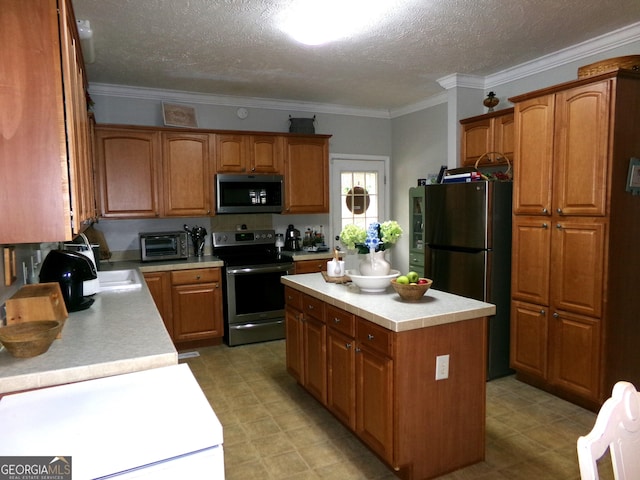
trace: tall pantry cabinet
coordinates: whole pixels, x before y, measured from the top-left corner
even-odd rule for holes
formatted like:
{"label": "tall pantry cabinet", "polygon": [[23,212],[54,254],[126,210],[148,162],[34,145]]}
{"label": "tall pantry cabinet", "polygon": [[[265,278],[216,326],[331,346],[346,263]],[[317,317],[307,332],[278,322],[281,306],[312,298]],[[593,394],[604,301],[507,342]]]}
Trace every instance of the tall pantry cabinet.
{"label": "tall pantry cabinet", "polygon": [[36,243],[69,240],[96,217],[91,159],[90,125],[87,112],[86,83],[81,50],[70,0],[43,0],[35,1],[7,0],[2,2],[2,13],[0,17],[0,41],[5,47],[2,51],[2,78],[0,120],[0,185],[0,244],[13,243]]}
{"label": "tall pantry cabinet", "polygon": [[640,278],[640,199],[626,190],[630,159],[640,155],[640,74],[624,71],[617,71],[563,84],[512,98],[515,108],[515,130],[511,334],[511,364],[519,378],[588,408],[597,409],[609,395],[615,381],[626,380],[640,386],[640,346],[639,310],[634,303]]}

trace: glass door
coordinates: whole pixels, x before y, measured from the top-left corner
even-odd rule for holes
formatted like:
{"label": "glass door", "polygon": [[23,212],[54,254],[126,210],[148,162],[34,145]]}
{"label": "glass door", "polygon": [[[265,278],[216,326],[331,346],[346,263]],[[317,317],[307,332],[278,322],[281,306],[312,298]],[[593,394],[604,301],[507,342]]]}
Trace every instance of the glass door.
{"label": "glass door", "polygon": [[410,233],[409,270],[417,272],[421,277],[425,277],[424,260],[425,224],[425,195],[426,191],[424,186],[410,188],[409,195],[410,211]]}

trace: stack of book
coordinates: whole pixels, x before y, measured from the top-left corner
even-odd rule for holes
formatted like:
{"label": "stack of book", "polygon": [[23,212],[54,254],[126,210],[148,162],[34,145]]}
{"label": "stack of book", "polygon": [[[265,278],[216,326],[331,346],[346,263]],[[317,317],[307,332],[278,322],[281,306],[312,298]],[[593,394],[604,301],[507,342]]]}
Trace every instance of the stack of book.
{"label": "stack of book", "polygon": [[482,176],[480,172],[476,171],[468,171],[470,172],[447,174],[445,174],[442,180],[442,183],[465,183],[475,181],[482,180]]}

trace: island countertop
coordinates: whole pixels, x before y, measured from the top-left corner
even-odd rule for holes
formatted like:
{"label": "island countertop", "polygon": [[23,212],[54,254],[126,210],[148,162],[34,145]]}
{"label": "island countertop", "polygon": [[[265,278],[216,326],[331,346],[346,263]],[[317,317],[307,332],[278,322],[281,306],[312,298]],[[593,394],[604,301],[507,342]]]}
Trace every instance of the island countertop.
{"label": "island countertop", "polygon": [[284,285],[300,291],[336,307],[357,315],[394,332],[399,332],[494,315],[496,307],[492,304],[432,289],[429,289],[420,301],[412,302],[403,301],[390,286],[384,293],[364,293],[353,283],[346,284],[328,283],[320,273],[303,274],[283,276],[281,280]]}
{"label": "island countertop", "polygon": [[139,290],[96,293],[93,305],[86,310],[70,313],[62,330],[61,338],[55,340],[47,352],[32,358],[14,358],[4,348],[0,352],[0,395],[7,393],[81,381],[177,364],[177,352],[166,330],[145,282]]}

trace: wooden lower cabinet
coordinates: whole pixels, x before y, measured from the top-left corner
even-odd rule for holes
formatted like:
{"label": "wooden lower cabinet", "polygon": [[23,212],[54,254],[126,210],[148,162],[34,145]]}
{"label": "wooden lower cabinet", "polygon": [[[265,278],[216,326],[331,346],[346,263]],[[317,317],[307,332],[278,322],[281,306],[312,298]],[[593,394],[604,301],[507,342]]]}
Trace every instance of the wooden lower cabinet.
{"label": "wooden lower cabinet", "polygon": [[[315,317],[310,321],[300,321],[307,315],[303,306],[319,300],[287,286],[284,291],[287,304],[287,369],[305,389],[315,397],[324,390],[326,394],[323,404],[402,479],[422,479],[433,478],[483,460],[485,447],[486,341],[486,317],[403,332],[394,332],[332,305],[324,304],[322,329]],[[435,356],[450,354],[450,376],[447,380],[435,381]],[[324,386],[304,378],[312,373]],[[324,349],[317,344],[323,337],[326,343]],[[323,375],[317,370],[323,368],[327,374]]]}
{"label": "wooden lower cabinet", "polygon": [[312,260],[303,260],[294,262],[295,268],[295,274],[312,273],[316,273],[326,271],[327,259],[316,259]]}
{"label": "wooden lower cabinet", "polygon": [[205,268],[201,269],[176,270],[165,272],[143,273],[153,298],[166,326],[167,330],[173,341],[178,346],[187,346],[196,342],[202,345],[220,343],[224,333],[223,328],[223,305],[220,268]]}

